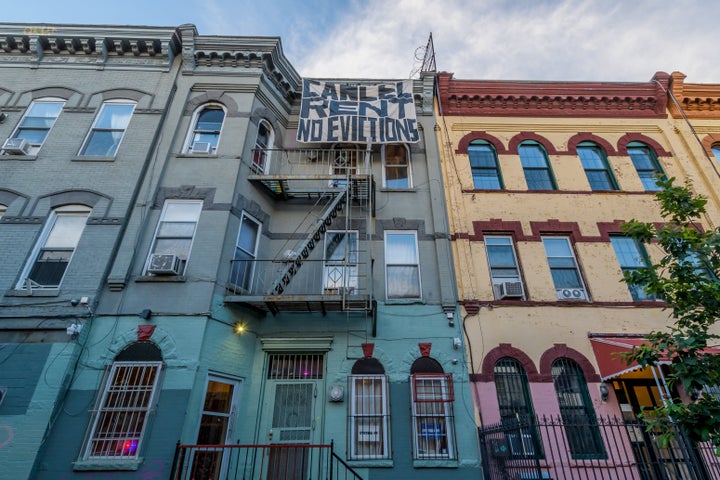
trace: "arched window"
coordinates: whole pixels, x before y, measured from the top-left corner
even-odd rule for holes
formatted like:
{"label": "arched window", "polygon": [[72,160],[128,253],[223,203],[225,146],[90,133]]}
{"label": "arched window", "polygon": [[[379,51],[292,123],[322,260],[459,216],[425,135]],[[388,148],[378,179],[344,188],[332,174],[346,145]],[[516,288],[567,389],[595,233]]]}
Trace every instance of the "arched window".
{"label": "arched window", "polygon": [[468,153],[474,188],[479,189],[499,190],[504,188],[503,185],[499,167],[497,154],[493,145],[483,140],[473,140],[468,147]]}
{"label": "arched window", "polygon": [[33,101],[27,109],[11,138],[21,140],[25,140],[27,146],[23,147],[21,142],[15,145],[13,150],[5,149],[5,153],[16,154],[36,154],[41,147],[59,115],[66,101],[61,98],[41,98]]}
{"label": "arched window", "polygon": [[391,454],[390,443],[390,411],[388,378],[382,364],[375,358],[367,357],[356,361],[349,377],[349,385],[350,397],[348,418],[349,422],[348,434],[349,458],[358,460],[379,459],[389,459]]}
{"label": "arched window", "polygon": [[203,106],[195,112],[192,124],[192,129],[189,135],[185,152],[195,154],[212,154],[216,153],[217,148],[225,116],[225,110],[220,104],[208,104]]}
{"label": "arched window", "polygon": [[442,367],[436,360],[429,357],[421,357],[416,360],[411,367],[410,386],[411,390],[413,447],[413,459],[456,459],[455,442],[454,414],[453,410],[454,392],[452,375],[443,373]]}
{"label": "arched window", "polygon": [[618,190],[618,186],[607,159],[605,153],[602,148],[593,142],[582,142],[577,145],[576,149],[590,186],[593,191],[605,191]]}
{"label": "arched window", "polygon": [[522,458],[534,458],[542,456],[540,438],[537,431],[535,414],[529,388],[529,383],[526,371],[518,360],[509,357],[505,357],[498,360],[494,367],[494,377],[499,407],[499,411],[502,423],[509,433],[506,435],[512,456]]}
{"label": "arched window", "polygon": [[412,188],[412,184],[410,164],[410,153],[408,147],[403,144],[390,144],[382,146],[383,160],[383,187],[390,189],[395,189]]}
{"label": "arched window", "polygon": [[582,370],[576,362],[567,358],[559,358],[552,363],[551,372],[569,448],[573,459],[594,458],[605,458],[605,453],[595,414]]}
{"label": "arched window", "polygon": [[272,149],[274,142],[274,132],[271,124],[265,120],[261,120],[259,123],[253,155],[253,170],[257,173],[267,173],[270,162]]}
{"label": "arched window", "polygon": [[150,342],[136,342],[127,347],[116,356],[106,375],[100,392],[97,411],[93,411],[90,425],[81,456],[83,461],[106,460],[133,462],[139,458],[146,432],[150,415],[157,401],[162,365],[162,353],[156,345]]}
{"label": "arched window", "polygon": [[711,150],[715,158],[719,163],[720,161],[720,144],[714,144],[711,148]]}
{"label": "arched window", "polygon": [[643,185],[647,191],[652,191],[661,190],[657,184],[657,180],[664,177],[664,173],[660,165],[654,152],[646,145],[640,142],[630,142],[627,146],[627,151],[633,163]]}
{"label": "arched window", "polygon": [[546,152],[542,145],[534,141],[526,141],[519,145],[518,150],[526,181],[529,190],[556,190],[557,186],[552,172]]}
{"label": "arched window", "polygon": [[17,288],[24,289],[58,288],[64,276],[85,227],[91,208],[84,205],[66,205],[55,209],[51,212],[46,222],[40,237],[26,266]]}

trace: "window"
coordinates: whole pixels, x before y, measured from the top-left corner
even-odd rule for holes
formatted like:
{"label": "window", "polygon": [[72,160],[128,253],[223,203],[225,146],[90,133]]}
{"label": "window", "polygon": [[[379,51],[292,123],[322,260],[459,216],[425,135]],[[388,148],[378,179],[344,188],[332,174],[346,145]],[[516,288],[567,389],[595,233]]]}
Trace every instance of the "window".
{"label": "window", "polygon": [[495,298],[497,299],[510,298],[524,298],[523,286],[512,240],[510,236],[485,236],[485,243],[488,260]]}
{"label": "window", "polygon": [[569,239],[564,237],[543,237],[542,239],[557,294],[559,300],[586,300],[587,296],[577,263],[571,247]]}
{"label": "window", "polygon": [[619,189],[604,152],[595,144],[591,142],[582,142],[577,147],[577,152],[580,159],[590,186],[593,191],[610,191]]}
{"label": "window", "polygon": [[715,158],[719,163],[720,161],[720,144],[716,144],[711,147],[711,150]]}
{"label": "window", "polygon": [[7,210],[7,206],[2,204],[0,204],[0,219],[4,216]]}
{"label": "window", "polygon": [[[649,264],[646,253],[643,248],[635,239],[622,236],[611,236],[610,239],[623,273],[635,271],[639,268],[647,267]],[[628,285],[633,301],[653,300],[654,296],[645,292],[642,285]]]}
{"label": "window", "polygon": [[329,181],[329,186],[333,188],[345,188],[347,185],[347,179],[354,176],[358,171],[358,159],[361,154],[357,145],[347,144],[337,144],[332,147],[333,152],[331,152],[332,158],[332,164],[330,170],[330,174],[334,176],[339,176],[340,178],[335,177]]}
{"label": "window", "polygon": [[24,115],[11,138],[16,138],[25,139],[31,147],[28,153],[35,154],[40,149],[61,111],[64,105],[65,101],[61,99],[51,98],[33,101],[27,110]]}
{"label": "window", "polygon": [[[151,274],[173,274],[184,275],[192,243],[203,204],[202,200],[166,200],[156,232],[155,237],[147,263],[145,271]],[[157,268],[160,264],[164,268]]]}
{"label": "window", "polygon": [[33,253],[31,262],[26,266],[20,282],[17,287],[21,289],[56,288],[60,285],[83,231],[91,209],[83,205],[70,205],[57,208],[51,213]]}
{"label": "window", "polygon": [[323,290],[323,294],[338,294],[342,293],[353,294],[358,287],[358,231],[327,231],[325,235]]}
{"label": "window", "polygon": [[241,217],[240,226],[232,263],[231,284],[246,292],[250,292],[252,288],[255,265],[261,230],[261,223],[243,212]]}
{"label": "window", "polygon": [[216,153],[218,143],[225,115],[224,109],[219,105],[205,105],[196,113],[193,122],[193,128],[188,141],[186,151],[190,153],[202,153],[209,154]]}
{"label": "window", "polygon": [[385,232],[386,293],[388,299],[397,298],[421,298],[421,293],[419,263],[416,232],[395,232]]}
{"label": "window", "polygon": [[518,150],[526,181],[529,190],[555,190],[557,189],[545,150],[541,145],[535,142],[524,142],[518,148]]}
{"label": "window", "polygon": [[117,150],[123,138],[124,134],[134,110],[136,104],[126,101],[110,101],[103,104],[95,120],[82,149],[80,155],[85,156],[102,156],[111,157],[115,156]]}
{"label": "window", "polygon": [[468,153],[473,180],[474,189],[483,189],[498,190],[504,188],[502,183],[496,151],[492,145],[487,142],[479,140],[471,141],[468,147]]}
{"label": "window", "polygon": [[579,365],[573,360],[566,358],[559,358],[551,365],[551,372],[569,448],[573,459],[605,458],[605,453],[596,418],[583,373]]}
{"label": "window", "polygon": [[404,144],[391,144],[389,145],[383,145],[383,160],[384,164],[383,175],[383,183],[386,188],[391,189],[395,189],[412,188],[412,184],[410,170],[410,158],[409,149]]}
{"label": "window", "polygon": [[148,424],[149,417],[157,401],[157,396],[163,362],[160,349],[150,342],[137,342],[119,353],[110,367],[105,379],[92,415],[90,426],[80,460],[107,460],[118,461],[139,459]]}
{"label": "window", "polygon": [[412,410],[413,458],[417,460],[430,459],[456,459],[454,417],[453,407],[454,397],[454,388],[452,375],[443,373],[442,367],[436,360],[429,357],[421,357],[414,362],[411,368],[410,382]]}
{"label": "window", "polygon": [[274,143],[274,132],[270,123],[265,120],[261,120],[259,124],[253,155],[253,170],[257,173],[267,173],[270,161],[270,150]]}
{"label": "window", "polygon": [[530,393],[527,374],[520,362],[513,358],[505,357],[498,360],[494,367],[494,380],[497,396],[501,421],[507,432],[506,435],[512,456],[518,458],[537,458],[542,456],[542,451],[536,424],[536,419]]}
{"label": "window", "polygon": [[358,460],[371,459],[390,459],[389,406],[388,381],[386,374],[378,375],[350,375],[350,410],[349,414],[350,424],[349,458]]}
{"label": "window", "polygon": [[654,153],[649,147],[639,142],[630,142],[627,147],[627,151],[633,163],[643,185],[646,190],[652,191],[661,190],[657,183],[657,179],[665,176]]}

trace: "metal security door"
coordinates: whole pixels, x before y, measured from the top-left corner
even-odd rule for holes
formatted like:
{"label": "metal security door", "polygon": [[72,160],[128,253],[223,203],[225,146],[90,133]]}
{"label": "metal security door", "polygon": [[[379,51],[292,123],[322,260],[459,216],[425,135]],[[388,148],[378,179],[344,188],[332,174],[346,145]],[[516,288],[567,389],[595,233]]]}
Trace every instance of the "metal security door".
{"label": "metal security door", "polygon": [[267,434],[267,442],[273,446],[269,447],[267,462],[267,480],[306,480],[313,465],[314,457],[317,453],[307,445],[319,443],[319,432],[318,423],[320,415],[317,396],[322,387],[323,369],[323,354],[271,354],[269,359],[268,382],[265,397],[263,416]]}

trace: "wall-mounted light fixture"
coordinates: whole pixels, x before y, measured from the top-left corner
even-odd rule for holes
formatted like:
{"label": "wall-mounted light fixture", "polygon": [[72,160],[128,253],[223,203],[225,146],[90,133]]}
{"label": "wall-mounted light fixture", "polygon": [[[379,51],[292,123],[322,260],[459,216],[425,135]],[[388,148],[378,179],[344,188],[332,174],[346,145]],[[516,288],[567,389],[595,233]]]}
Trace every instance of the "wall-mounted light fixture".
{"label": "wall-mounted light fixture", "polygon": [[234,326],[234,332],[237,334],[242,334],[246,331],[246,327],[244,324],[237,322]]}
{"label": "wall-mounted light fixture", "polygon": [[143,319],[147,321],[151,319],[153,313],[151,309],[145,309],[140,312],[139,316]]}
{"label": "wall-mounted light fixture", "polygon": [[606,384],[602,382],[599,386],[600,393],[601,397],[601,400],[604,402],[608,400],[609,394],[609,390]]}

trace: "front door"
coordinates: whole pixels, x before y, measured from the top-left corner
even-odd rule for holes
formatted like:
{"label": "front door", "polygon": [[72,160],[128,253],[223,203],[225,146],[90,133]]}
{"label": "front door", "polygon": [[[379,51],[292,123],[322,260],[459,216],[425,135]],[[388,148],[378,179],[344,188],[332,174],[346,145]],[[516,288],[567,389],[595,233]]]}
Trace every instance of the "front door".
{"label": "front door", "polygon": [[[237,410],[237,403],[239,396],[240,384],[239,380],[212,375],[208,376],[196,445],[222,445],[236,443],[234,436],[235,428],[234,422]],[[229,456],[224,454],[222,448],[200,448],[194,452],[192,459],[193,464],[190,470],[195,478],[213,479],[220,478],[226,478]]]}
{"label": "front door", "polygon": [[260,444],[263,443],[262,434],[270,446],[267,451],[267,480],[304,480],[310,477],[313,468],[317,469],[319,450],[307,446],[319,443],[321,438],[321,402],[318,397],[324,390],[324,355],[320,353],[269,353],[266,392],[265,390]]}

